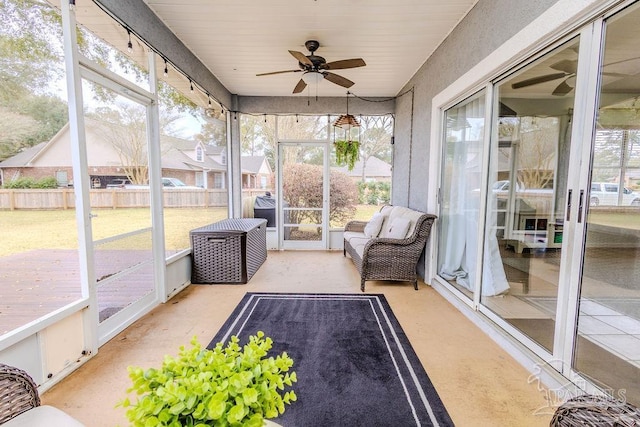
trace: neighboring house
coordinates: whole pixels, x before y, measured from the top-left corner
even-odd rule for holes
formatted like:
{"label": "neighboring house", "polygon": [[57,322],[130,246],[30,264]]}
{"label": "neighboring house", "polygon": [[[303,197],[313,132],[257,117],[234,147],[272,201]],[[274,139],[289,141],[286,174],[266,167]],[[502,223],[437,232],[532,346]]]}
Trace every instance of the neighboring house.
{"label": "neighboring house", "polygon": [[263,189],[272,188],[272,184],[271,179],[273,175],[273,172],[265,156],[241,156],[242,178],[242,189]]}
{"label": "neighboring house", "polygon": [[[218,155],[208,155],[214,152],[208,145],[196,141],[167,136],[161,136],[162,152],[162,164],[163,176],[177,178],[187,184],[205,188],[226,189],[226,157]],[[216,147],[215,153],[227,150],[223,147]]]}
{"label": "neighboring house", "polygon": [[[227,180],[226,148],[206,145],[199,142],[161,135],[162,153],[162,176],[177,178],[187,184],[204,188],[225,189]],[[69,127],[67,123],[49,142],[44,142],[23,151],[0,163],[0,184],[21,178],[41,179],[47,177],[55,177],[61,187],[73,185],[73,173],[70,158],[71,149]],[[96,120],[85,119],[86,137],[89,142],[87,152],[89,173],[93,188],[105,188],[115,180],[129,178],[125,163],[131,163],[131,159],[119,155],[117,147],[106,138],[103,125]],[[264,156],[247,156],[242,158],[243,166],[243,174],[242,179],[244,188],[267,188],[272,172]]]}
{"label": "neighboring house", "polygon": [[362,181],[367,182],[371,181],[386,182],[390,182],[392,175],[392,169],[390,164],[374,156],[372,156],[367,159],[366,164],[363,163],[362,159],[357,161],[354,165],[354,167],[350,172],[346,166],[342,167],[335,167],[334,170],[344,173],[351,177],[355,181]]}

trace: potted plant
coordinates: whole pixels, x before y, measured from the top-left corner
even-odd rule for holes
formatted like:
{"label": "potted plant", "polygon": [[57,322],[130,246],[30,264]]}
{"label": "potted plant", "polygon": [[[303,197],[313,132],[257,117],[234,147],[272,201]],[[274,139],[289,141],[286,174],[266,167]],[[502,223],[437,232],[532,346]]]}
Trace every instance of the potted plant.
{"label": "potted plant", "polygon": [[266,357],[272,346],[272,340],[260,331],[254,336],[250,336],[248,343],[241,347],[235,335],[225,347],[221,341],[211,350],[202,348],[195,336],[191,342],[192,348],[181,347],[177,357],[166,356],[160,369],[151,368],[146,370],[138,367],[128,367],[129,376],[133,384],[127,391],[136,393],[139,397],[133,403],[128,397],[118,404],[127,409],[126,414],[132,426],[153,426],[157,425],[206,427],[211,426],[238,426],[261,427],[268,424],[266,418],[274,418],[283,413],[286,405],[298,399],[293,390],[284,391],[286,387],[291,387],[297,380],[295,372],[290,371],[294,362],[285,352],[275,357]]}
{"label": "potted plant", "polygon": [[349,171],[353,170],[355,163],[359,158],[359,142],[350,140],[338,140],[334,142],[336,157],[336,163],[339,165],[347,165]]}

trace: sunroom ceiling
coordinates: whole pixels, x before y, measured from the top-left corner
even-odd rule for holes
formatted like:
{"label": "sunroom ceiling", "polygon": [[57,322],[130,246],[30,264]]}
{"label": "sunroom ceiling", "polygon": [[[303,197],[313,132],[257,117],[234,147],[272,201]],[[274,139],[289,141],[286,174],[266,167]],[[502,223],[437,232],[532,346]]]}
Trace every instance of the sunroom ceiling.
{"label": "sunroom ceiling", "polygon": [[[266,1],[244,0],[144,0],[157,15],[232,93],[247,96],[290,96],[302,73],[289,73],[257,77],[259,73],[298,69],[298,63],[287,51],[291,50],[309,54],[304,45],[306,40],[318,40],[321,46],[316,53],[329,61],[363,57],[366,67],[334,71],[356,83],[348,90],[360,96],[395,96],[412,76],[474,5],[477,0],[315,0],[272,0]],[[299,96],[320,96],[340,96],[346,94],[347,89],[323,80],[317,87],[310,85]]]}

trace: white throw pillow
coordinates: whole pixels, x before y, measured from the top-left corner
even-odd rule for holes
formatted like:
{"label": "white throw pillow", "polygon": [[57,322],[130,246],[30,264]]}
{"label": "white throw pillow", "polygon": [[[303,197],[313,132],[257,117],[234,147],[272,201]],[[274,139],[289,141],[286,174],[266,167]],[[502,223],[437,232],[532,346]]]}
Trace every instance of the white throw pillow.
{"label": "white throw pillow", "polygon": [[373,216],[369,222],[365,225],[364,232],[365,236],[372,238],[377,237],[383,225],[384,217],[381,213],[377,212]]}
{"label": "white throw pillow", "polygon": [[401,217],[395,218],[387,230],[386,238],[404,239],[410,227],[411,223],[409,219]]}

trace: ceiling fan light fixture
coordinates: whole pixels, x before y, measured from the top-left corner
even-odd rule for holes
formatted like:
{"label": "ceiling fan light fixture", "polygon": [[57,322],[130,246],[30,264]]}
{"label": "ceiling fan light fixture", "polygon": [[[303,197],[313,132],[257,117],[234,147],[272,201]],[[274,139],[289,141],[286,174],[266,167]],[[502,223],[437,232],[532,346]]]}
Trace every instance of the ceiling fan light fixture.
{"label": "ceiling fan light fixture", "polygon": [[302,77],[302,80],[308,85],[317,84],[321,82],[324,78],[324,76],[322,73],[314,71],[308,71],[310,72],[305,72]]}

